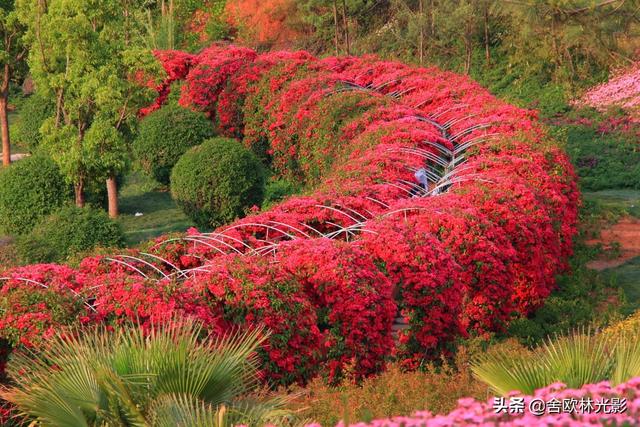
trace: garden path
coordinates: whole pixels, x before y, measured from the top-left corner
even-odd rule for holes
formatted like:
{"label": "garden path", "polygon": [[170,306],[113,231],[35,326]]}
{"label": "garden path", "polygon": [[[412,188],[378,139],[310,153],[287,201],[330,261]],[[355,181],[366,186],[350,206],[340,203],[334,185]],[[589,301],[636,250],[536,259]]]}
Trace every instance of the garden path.
{"label": "garden path", "polygon": [[599,238],[591,240],[587,243],[594,244],[602,244],[604,248],[610,248],[619,245],[619,255],[613,259],[597,259],[592,261],[587,264],[588,267],[597,270],[602,270],[617,267],[636,257],[640,256],[640,219],[628,216],[623,218],[618,222],[610,227],[602,230]]}

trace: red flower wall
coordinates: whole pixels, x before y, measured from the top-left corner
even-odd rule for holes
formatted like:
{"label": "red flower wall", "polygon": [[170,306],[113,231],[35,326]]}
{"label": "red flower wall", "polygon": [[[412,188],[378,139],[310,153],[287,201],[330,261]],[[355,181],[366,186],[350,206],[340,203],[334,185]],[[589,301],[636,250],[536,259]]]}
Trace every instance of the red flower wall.
{"label": "red flower wall", "polygon": [[[0,291],[4,298],[0,336],[15,344],[39,344],[46,333],[78,321],[118,323],[133,318],[150,324],[179,313],[200,319],[215,334],[240,326],[265,325],[272,331],[268,344],[261,352],[265,377],[276,384],[303,381],[319,373],[338,379],[349,368],[359,376],[379,371],[390,357],[398,357],[413,365],[447,351],[452,339],[471,334],[484,334],[504,328],[515,315],[527,315],[542,304],[555,285],[554,276],[565,268],[576,230],[578,195],[574,172],[565,155],[549,140],[535,113],[504,104],[468,78],[433,68],[416,68],[371,57],[315,58],[305,52],[275,52],[260,54],[245,48],[215,45],[195,55],[178,52],[156,52],[168,75],[158,89],[158,101],[141,112],[141,116],[163,105],[175,81],[182,81],[181,105],[207,113],[220,133],[238,138],[265,160],[279,176],[304,183],[304,193],[207,234],[190,229],[185,235],[161,237],[141,249],[110,257],[86,259],[77,271],[61,266],[31,266],[7,272]],[[398,313],[410,323],[395,346],[390,326]],[[428,190],[419,187],[413,173],[422,168],[433,174]],[[37,277],[38,284],[21,281],[19,277]],[[39,297],[31,299],[24,294],[27,286]]]}

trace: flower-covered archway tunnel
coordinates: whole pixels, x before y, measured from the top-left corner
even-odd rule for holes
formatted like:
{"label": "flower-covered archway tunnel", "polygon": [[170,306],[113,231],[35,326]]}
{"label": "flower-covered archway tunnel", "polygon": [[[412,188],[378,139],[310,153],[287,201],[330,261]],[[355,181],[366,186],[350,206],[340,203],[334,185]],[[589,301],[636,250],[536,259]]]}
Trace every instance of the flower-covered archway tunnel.
{"label": "flower-covered archway tunnel", "polygon": [[[171,317],[176,311],[200,319],[211,331],[222,332],[237,326],[264,324],[273,332],[262,354],[265,372],[271,382],[305,381],[326,365],[330,376],[340,375],[347,365],[363,376],[380,370],[392,356],[413,365],[444,352],[456,337],[502,330],[514,316],[526,315],[542,304],[555,285],[554,276],[565,268],[576,226],[578,198],[575,175],[564,153],[556,147],[534,113],[499,101],[469,78],[433,68],[419,68],[369,57],[316,58],[305,52],[275,52],[260,54],[240,46],[213,46],[196,55],[175,51],[155,52],[168,76],[158,87],[157,102],[140,112],[144,115],[166,103],[171,91],[180,89],[180,105],[208,113],[220,134],[237,138],[261,157],[277,175],[304,183],[303,193],[206,234],[192,229],[184,235],[159,238],[137,251],[85,259],[77,270],[56,265],[26,267],[6,272],[2,293],[15,300],[15,312],[0,321],[0,335],[12,342],[34,345],[55,328],[75,322],[118,322],[134,318],[150,323]],[[409,325],[394,341],[391,325],[399,312]],[[42,294],[40,309],[22,305],[26,292]]]}

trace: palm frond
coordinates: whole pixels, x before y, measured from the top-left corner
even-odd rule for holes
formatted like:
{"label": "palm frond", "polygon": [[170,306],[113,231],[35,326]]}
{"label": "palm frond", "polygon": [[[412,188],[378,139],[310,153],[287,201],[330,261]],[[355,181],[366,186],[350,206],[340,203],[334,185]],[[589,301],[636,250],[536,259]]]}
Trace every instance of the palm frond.
{"label": "palm frond", "polygon": [[166,395],[157,400],[150,409],[150,418],[152,427],[230,427],[233,425],[229,420],[227,414],[226,407],[223,405],[217,408],[198,399],[185,395],[175,395]]}
{"label": "palm frond", "polygon": [[120,425],[148,426],[150,417],[157,420],[159,413],[171,412],[176,417],[193,417],[193,424],[171,424],[176,425],[212,425],[213,420],[221,426],[229,420],[257,420],[278,419],[287,413],[278,399],[261,401],[238,401],[239,396],[252,391],[257,384],[257,351],[269,335],[259,329],[210,338],[194,320],[176,320],[147,328],[138,326],[118,328],[114,333],[103,326],[91,329],[75,329],[66,334],[53,337],[41,353],[15,352],[6,369],[16,385],[1,392],[0,396],[13,403],[24,416],[46,425],[67,426]]}
{"label": "palm frond", "polygon": [[[557,337],[546,342],[532,354],[523,355],[488,354],[479,357],[472,366],[472,371],[477,378],[487,384],[497,393],[505,395],[512,391],[518,391],[531,395],[536,389],[544,387],[554,382],[561,382],[572,388],[579,388],[586,384],[595,383],[609,379],[618,363],[611,355],[617,344],[596,333],[582,330],[574,332],[565,337]],[[630,372],[640,366],[640,349],[637,356],[630,347],[627,352],[621,351],[623,355],[628,355],[628,361],[625,365]],[[627,368],[619,367],[621,378]],[[639,360],[633,358],[638,356]]]}
{"label": "palm frond", "polygon": [[630,334],[624,334],[618,337],[615,349],[615,365],[611,377],[612,384],[616,385],[629,380],[631,378],[640,376],[640,340],[637,339],[637,334]]}
{"label": "palm frond", "polygon": [[513,391],[519,391],[526,394],[530,394],[536,389],[548,385],[552,376],[548,365],[539,359],[532,356],[513,357],[501,354],[486,354],[476,360],[472,367],[472,371],[475,377],[489,385],[495,392],[501,395],[506,395]]}

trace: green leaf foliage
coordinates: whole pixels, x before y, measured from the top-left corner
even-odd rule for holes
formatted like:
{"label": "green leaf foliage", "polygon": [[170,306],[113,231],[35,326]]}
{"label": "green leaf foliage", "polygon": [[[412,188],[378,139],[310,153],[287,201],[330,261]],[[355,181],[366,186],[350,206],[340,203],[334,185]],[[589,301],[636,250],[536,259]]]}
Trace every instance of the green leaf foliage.
{"label": "green leaf foliage", "polygon": [[289,414],[282,409],[284,400],[278,399],[249,402],[244,396],[253,391],[257,385],[257,369],[256,350],[266,339],[265,334],[258,330],[221,337],[201,338],[206,335],[199,325],[187,320],[176,320],[162,326],[152,326],[150,330],[140,327],[120,327],[113,333],[102,327],[91,329],[76,329],[64,335],[60,334],[54,337],[41,353],[15,353],[7,368],[14,385],[0,393],[4,399],[14,404],[25,418],[40,425],[71,426],[153,426],[228,427],[239,424],[262,425],[270,423],[280,424]]}
{"label": "green leaf foliage", "polygon": [[27,147],[31,153],[39,146],[42,140],[42,135],[40,130],[45,120],[53,115],[55,105],[51,99],[43,97],[36,92],[27,98],[20,106],[20,114],[14,128],[14,140]]}
{"label": "green leaf foliage", "polygon": [[258,158],[238,141],[226,138],[211,138],[201,145],[191,149],[180,158],[171,175],[171,193],[176,202],[191,219],[200,227],[215,227],[231,221],[244,215],[246,210],[255,205],[259,206],[263,199],[265,183],[265,171]]}
{"label": "green leaf foliage", "polygon": [[133,18],[135,12],[144,6],[144,1],[106,0],[52,0],[45,2],[34,2],[30,0],[16,0],[16,7],[20,20],[27,28],[25,42],[30,46],[28,60],[30,70],[39,93],[55,102],[54,112],[44,123],[41,129],[43,148],[47,150],[69,182],[74,184],[77,193],[82,193],[89,180],[101,180],[120,173],[126,169],[129,149],[126,143],[131,129],[135,129],[137,110],[155,97],[153,89],[140,83],[134,76],[151,76],[158,79],[163,77],[160,67],[150,51],[144,48],[141,39],[142,24]]}
{"label": "green leaf foliage", "polygon": [[549,340],[540,347],[527,354],[485,353],[477,359],[472,367],[473,374],[480,380],[488,384],[495,392],[504,395],[516,390],[525,394],[532,394],[536,389],[545,387],[555,382],[562,382],[570,388],[579,388],[586,384],[592,384],[607,380],[615,385],[640,375],[640,343],[637,339],[637,335],[628,334],[612,338],[602,334],[597,334],[590,331],[577,331],[567,336]]}
{"label": "green leaf foliage", "polygon": [[138,134],[133,146],[135,156],[138,163],[146,173],[164,185],[168,185],[172,169],[182,155],[190,148],[200,144],[205,140],[214,136],[213,124],[203,113],[195,112],[176,105],[167,105],[151,113],[141,121]]}
{"label": "green leaf foliage", "polygon": [[65,182],[56,164],[48,157],[42,154],[38,154],[33,156],[23,159],[0,171],[0,232],[6,234],[17,235],[28,232],[40,219],[62,205],[69,197],[69,188]]}
{"label": "green leaf foliage", "polygon": [[87,251],[99,247],[119,247],[124,245],[124,234],[119,224],[108,217],[104,211],[88,207],[80,208],[73,206],[66,206],[41,219],[42,220],[29,233],[20,237],[17,241],[17,248],[21,260],[25,263],[44,263],[65,261],[68,257],[82,251]]}

